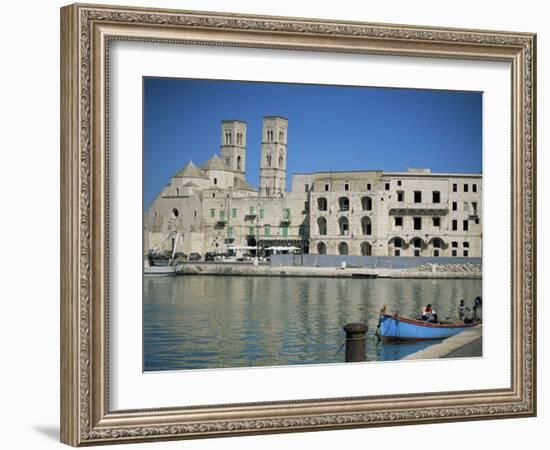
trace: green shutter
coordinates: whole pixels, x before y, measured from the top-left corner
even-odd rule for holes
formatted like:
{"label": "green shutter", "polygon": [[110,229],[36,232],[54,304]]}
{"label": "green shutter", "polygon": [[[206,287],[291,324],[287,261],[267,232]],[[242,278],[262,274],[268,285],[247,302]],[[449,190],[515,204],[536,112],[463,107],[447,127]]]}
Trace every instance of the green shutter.
{"label": "green shutter", "polygon": [[288,235],[288,228],[287,226],[283,226],[282,229],[282,235],[285,237],[289,236]]}
{"label": "green shutter", "polygon": [[228,238],[232,238],[233,236],[233,227],[228,227]]}
{"label": "green shutter", "polygon": [[224,210],[220,210],[220,220],[225,220],[225,212]]}
{"label": "green shutter", "polygon": [[254,228],[255,227],[250,226],[249,229],[249,235],[255,235]]}
{"label": "green shutter", "polygon": [[250,210],[248,211],[250,211],[250,215],[254,215],[255,214],[255,210],[254,206],[250,206]]}
{"label": "green shutter", "polygon": [[266,226],[264,230],[265,232],[265,236],[270,236],[270,227],[268,226]]}
{"label": "green shutter", "polygon": [[238,209],[234,208],[232,210],[232,218],[236,218],[237,214],[237,210]]}
{"label": "green shutter", "polygon": [[211,209],[210,212],[211,217],[214,218],[215,216],[215,209]]}

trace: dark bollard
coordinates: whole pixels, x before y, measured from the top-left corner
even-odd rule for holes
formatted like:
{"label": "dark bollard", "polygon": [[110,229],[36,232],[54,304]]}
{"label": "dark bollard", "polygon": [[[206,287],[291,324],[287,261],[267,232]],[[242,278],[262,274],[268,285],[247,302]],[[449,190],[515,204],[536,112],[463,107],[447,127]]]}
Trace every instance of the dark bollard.
{"label": "dark bollard", "polygon": [[367,325],[364,323],[349,323],[343,327],[346,333],[346,339],[345,362],[361,362],[366,361],[366,339]]}

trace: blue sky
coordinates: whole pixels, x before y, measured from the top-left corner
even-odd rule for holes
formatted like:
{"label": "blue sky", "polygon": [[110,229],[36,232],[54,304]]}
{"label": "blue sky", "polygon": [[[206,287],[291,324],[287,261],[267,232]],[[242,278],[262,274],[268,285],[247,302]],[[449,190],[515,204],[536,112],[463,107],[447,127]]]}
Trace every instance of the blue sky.
{"label": "blue sky", "polygon": [[279,115],[288,118],[287,182],[290,187],[291,174],[320,171],[365,170],[405,171],[407,167],[429,167],[435,172],[454,172],[479,173],[482,169],[482,92],[473,92],[314,85],[183,79],[144,78],[143,142],[144,162],[144,206],[149,205],[171,177],[191,159],[199,166],[220,150],[220,120],[237,119],[247,122],[247,180],[257,187],[259,182],[262,116]]}

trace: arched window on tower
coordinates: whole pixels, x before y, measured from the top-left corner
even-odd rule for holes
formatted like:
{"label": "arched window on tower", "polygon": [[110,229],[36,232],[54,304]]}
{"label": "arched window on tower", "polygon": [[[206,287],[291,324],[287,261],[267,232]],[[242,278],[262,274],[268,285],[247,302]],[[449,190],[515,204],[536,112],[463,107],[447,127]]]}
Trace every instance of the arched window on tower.
{"label": "arched window on tower", "polygon": [[266,155],[266,163],[268,167],[271,167],[271,161],[272,157],[270,152],[269,151]]}
{"label": "arched window on tower", "polygon": [[282,168],[283,166],[284,156],[284,152],[281,151],[280,153],[279,160],[279,168]]}
{"label": "arched window on tower", "polygon": [[242,160],[241,156],[238,156],[237,159],[237,170],[241,170],[241,158]]}

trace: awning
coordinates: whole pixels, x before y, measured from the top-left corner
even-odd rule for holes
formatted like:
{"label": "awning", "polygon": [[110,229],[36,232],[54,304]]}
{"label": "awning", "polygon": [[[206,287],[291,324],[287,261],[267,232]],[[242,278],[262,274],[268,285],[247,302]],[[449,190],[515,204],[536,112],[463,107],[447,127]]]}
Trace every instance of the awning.
{"label": "awning", "polygon": [[253,250],[260,249],[263,247],[249,246],[228,246],[228,249],[231,250]]}

